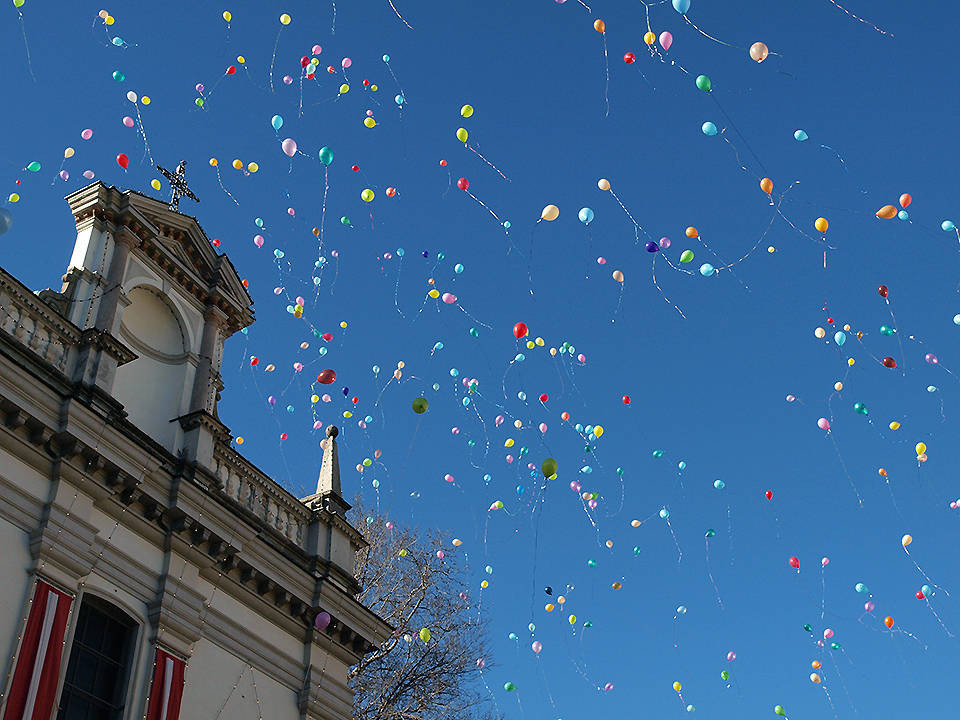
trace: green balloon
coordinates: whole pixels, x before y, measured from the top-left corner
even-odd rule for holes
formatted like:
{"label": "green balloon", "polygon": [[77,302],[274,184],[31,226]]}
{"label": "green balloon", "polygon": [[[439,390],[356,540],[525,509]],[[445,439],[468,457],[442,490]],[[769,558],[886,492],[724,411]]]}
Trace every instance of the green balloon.
{"label": "green balloon", "polygon": [[195,98],[195,103],[198,107],[202,107],[204,103],[204,102],[203,98]]}
{"label": "green balloon", "polygon": [[469,333],[472,337],[477,338],[479,337],[479,333],[477,329],[475,328],[470,328]]}
{"label": "green balloon", "polygon": [[320,149],[319,154],[319,158],[322,163],[326,166],[328,166],[332,163],[334,158],[332,150],[328,147],[325,146]]}
{"label": "green balloon", "polygon": [[41,167],[41,163],[37,161],[33,161],[28,164],[27,169],[32,172],[36,172],[40,171]]}
{"label": "green balloon", "polygon": [[776,714],[780,716],[786,717],[785,710],[782,705],[776,705],[774,708],[775,715]]}
{"label": "green balloon", "polygon": [[343,225],[346,226],[350,226],[351,224],[349,217],[343,216],[340,220]]}
{"label": "green balloon", "polygon": [[866,416],[868,412],[866,405],[860,402],[856,402],[854,406],[854,410],[859,414]]}
{"label": "green balloon", "polygon": [[652,454],[654,458],[661,458],[664,454],[662,450],[654,450]]}
{"label": "green balloon", "polygon": [[20,8],[21,7],[25,4],[25,0],[13,0],[13,3],[16,8]]}
{"label": "green balloon", "polygon": [[729,678],[730,676],[728,671],[725,670],[721,672],[721,679],[725,681],[730,679]]}
{"label": "green balloon", "polygon": [[680,263],[688,263],[692,261],[694,257],[693,251],[688,249],[683,252],[680,257]]}
{"label": "green balloon", "polygon": [[840,650],[842,646],[838,643],[834,642],[832,643],[831,644],[831,648],[835,650]]}
{"label": "green balloon", "polygon": [[545,459],[542,463],[541,469],[545,478],[549,478],[556,474],[558,469],[558,463],[554,458],[550,457]]}
{"label": "green balloon", "polygon": [[426,398],[422,397],[418,397],[413,401],[412,406],[413,411],[417,414],[422,414],[426,412],[428,408],[429,404]]}
{"label": "green balloon", "polygon": [[711,91],[712,86],[711,81],[709,77],[705,75],[701,75],[696,78],[696,82],[697,88],[703,91],[707,92]]}
{"label": "green balloon", "polygon": [[594,626],[593,625],[592,621],[587,620],[589,621],[585,621],[583,625],[584,628],[591,628]]}
{"label": "green balloon", "polygon": [[803,624],[803,629],[811,633],[813,632],[813,627],[809,624]]}
{"label": "green balloon", "polygon": [[705,538],[708,538],[715,537],[716,533],[717,532],[713,529],[711,528],[706,530],[705,534]]}
{"label": "green balloon", "polygon": [[596,567],[597,562],[593,559],[589,559],[587,563],[589,567],[594,568],[592,567]]}
{"label": "green balloon", "polygon": [[125,79],[125,74],[117,69],[112,75],[113,79],[118,82],[123,82]]}
{"label": "green balloon", "polygon": [[888,336],[892,336],[894,333],[894,329],[889,326],[883,324],[880,328],[881,335]]}
{"label": "green balloon", "polygon": [[504,685],[504,690],[508,691],[509,692],[516,690],[516,685],[512,682],[507,681]]}

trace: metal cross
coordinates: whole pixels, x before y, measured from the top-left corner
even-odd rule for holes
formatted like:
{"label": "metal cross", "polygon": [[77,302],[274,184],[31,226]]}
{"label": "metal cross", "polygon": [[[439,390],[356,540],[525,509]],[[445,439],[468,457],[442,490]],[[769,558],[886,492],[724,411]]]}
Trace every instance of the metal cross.
{"label": "metal cross", "polygon": [[182,160],[178,165],[176,171],[172,172],[158,165],[157,168],[169,182],[172,190],[172,195],[169,207],[172,211],[178,211],[178,205],[181,197],[186,197],[198,202],[200,201],[193,192],[188,188],[185,178],[185,169],[186,161]]}

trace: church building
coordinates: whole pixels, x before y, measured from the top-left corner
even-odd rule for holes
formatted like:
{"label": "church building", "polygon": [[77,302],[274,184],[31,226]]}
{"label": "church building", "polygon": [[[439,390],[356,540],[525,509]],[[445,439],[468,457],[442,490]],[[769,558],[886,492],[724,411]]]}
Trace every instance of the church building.
{"label": "church building", "polygon": [[365,541],[345,517],[349,506],[341,496],[335,426],[328,427],[316,495],[297,499],[242,456],[217,414],[224,340],[254,322],[252,301],[228,257],[217,252],[196,220],[177,211],[179,196],[187,194],[182,167],[167,174],[174,186],[174,200],[169,204],[97,182],[67,196],[78,235],[60,291],[33,292],[0,267],[0,578],[0,720],[345,720],[352,716],[352,694],[347,684],[348,668],[388,638],[394,629],[358,602],[353,558]]}

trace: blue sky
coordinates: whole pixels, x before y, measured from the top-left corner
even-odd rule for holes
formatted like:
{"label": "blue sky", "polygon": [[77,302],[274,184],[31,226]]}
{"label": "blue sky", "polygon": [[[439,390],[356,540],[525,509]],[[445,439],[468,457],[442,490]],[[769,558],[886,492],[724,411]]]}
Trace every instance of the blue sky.
{"label": "blue sky", "polygon": [[[487,675],[499,706],[509,717],[577,718],[588,712],[666,716],[684,712],[671,684],[680,680],[684,700],[715,719],[771,714],[779,702],[793,718],[832,716],[826,695],[807,678],[817,657],[838,716],[918,716],[946,709],[958,649],[915,593],[924,582],[899,544],[904,532],[913,534],[912,556],[938,585],[956,591],[957,466],[958,350],[958,236],[939,230],[943,219],[960,216],[955,196],[954,10],[852,0],[847,8],[895,36],[884,35],[823,0],[795,4],[693,0],[689,20],[734,49],[697,34],[668,3],[649,6],[651,27],[675,36],[665,64],[648,54],[642,3],[565,2],[394,3],[415,30],[405,27],[385,0],[336,4],[325,2],[131,3],[108,9],[117,21],[106,29],[91,3],[27,1],[20,12],[8,4],[0,34],[6,112],[0,125],[1,197],[18,192],[13,229],[3,237],[3,267],[34,288],[57,286],[75,237],[63,195],[83,185],[88,167],[104,182],[154,195],[143,143],[120,119],[133,113],[127,90],[153,99],[139,109],[154,160],[169,167],[187,158],[189,183],[203,202],[186,205],[249,281],[259,320],[228,343],[220,414],[250,458],[298,495],[310,492],[321,460],[308,382],[324,366],[338,371],[332,402],[317,404],[317,419],[340,424],[345,495],[360,493],[401,520],[444,527],[463,540],[491,624],[496,668]],[[691,276],[656,260],[657,280],[684,318],[653,287],[650,256],[614,198],[596,185],[606,179],[651,238],[670,237],[673,264],[686,247],[696,252]],[[771,222],[772,208],[757,183],[771,177],[775,197],[798,180],[779,208],[805,235],[777,216],[757,250],[731,269],[705,279],[695,270],[714,253],[729,263],[747,253]],[[332,148],[320,292],[312,284],[324,176],[315,151]],[[550,455],[561,468],[531,517],[537,484],[524,466]],[[272,290],[277,285],[308,300],[304,318],[335,339],[323,344]],[[960,632],[958,600],[938,591],[930,601],[949,629]],[[833,629],[843,651],[822,654],[802,624]],[[876,219],[876,209],[910,192],[909,221]],[[321,44],[317,80],[300,91],[299,59]],[[544,613],[546,586],[571,589],[564,612]],[[892,320],[877,285],[887,284],[903,346],[878,331]],[[507,182],[455,140],[458,127],[511,181]],[[588,454],[574,424],[601,424],[606,431]],[[588,517],[570,482],[601,494],[599,508]],[[520,320],[546,345],[529,351],[510,332]],[[710,566],[725,608],[719,608],[702,547],[705,529],[714,528]],[[591,25],[604,18],[610,75],[607,118],[602,38]],[[509,233],[455,184],[458,177],[510,227]],[[759,39],[778,54],[757,65],[745,49]],[[853,327],[844,348],[836,348],[827,318]],[[430,276],[459,306],[425,300]],[[272,94],[268,74],[282,11],[294,19],[279,35]],[[868,584],[878,609],[860,622],[864,600],[855,583]],[[829,218],[827,269],[813,221]],[[351,468],[377,449],[384,464],[360,474]],[[337,98],[342,57],[350,57],[349,92]],[[547,354],[567,340],[587,362]],[[66,146],[75,147],[67,182],[56,178]],[[279,145],[288,136],[305,152],[289,163]],[[429,413],[416,418],[409,403],[422,393],[431,401]],[[229,168],[234,157],[261,166],[250,177]],[[535,224],[547,203],[561,208],[556,222]],[[881,628],[885,614],[921,641]],[[930,459],[919,471],[913,445],[925,441]],[[697,226],[710,251],[683,236],[686,226]],[[694,86],[699,73],[712,78],[712,98]],[[479,381],[465,409],[462,377]],[[870,356],[894,356],[901,367],[888,371]],[[241,54],[249,71],[222,76]],[[700,132],[706,120],[726,131],[717,138]],[[576,219],[582,206],[596,213],[588,228]],[[218,186],[213,156],[237,205]],[[405,374],[380,393],[400,360]],[[206,86],[204,110],[195,105],[197,82]],[[886,467],[897,506],[876,471]],[[122,151],[132,159],[126,173],[113,160]],[[278,136],[269,124],[275,113],[286,120]],[[539,663],[529,648],[534,638],[544,643]],[[832,415],[832,438],[815,424]],[[289,368],[298,360],[308,366],[300,379]],[[829,557],[821,596],[820,557]],[[509,512],[486,510],[498,498]],[[846,388],[827,404],[838,379]],[[363,126],[369,108],[378,126]]]}

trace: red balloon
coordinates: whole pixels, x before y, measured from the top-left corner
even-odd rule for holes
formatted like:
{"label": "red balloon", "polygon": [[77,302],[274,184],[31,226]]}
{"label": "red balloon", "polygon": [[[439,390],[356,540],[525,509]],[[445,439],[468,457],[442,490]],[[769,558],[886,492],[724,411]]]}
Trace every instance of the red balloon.
{"label": "red balloon", "polygon": [[350,168],[355,172],[358,172],[360,169],[358,165],[354,165]]}
{"label": "red balloon", "polygon": [[524,337],[528,335],[528,328],[523,322],[519,322],[514,325],[513,330],[515,337],[519,339]]}
{"label": "red balloon", "polygon": [[306,56],[302,56],[300,61],[302,68],[306,68],[309,63],[309,58]]}
{"label": "red balloon", "polygon": [[250,365],[252,366],[256,366],[259,362],[259,358],[255,356],[251,356],[250,359]]}
{"label": "red balloon", "polygon": [[888,295],[888,291],[889,293],[887,286],[881,284],[878,288],[878,294],[882,297],[886,298]]}
{"label": "red balloon", "polygon": [[788,561],[789,565],[794,568],[799,570],[800,564],[799,560],[796,556],[791,556]]}
{"label": "red balloon", "polygon": [[359,402],[359,398],[356,396],[354,396],[351,400],[351,401],[353,404],[357,404]]}
{"label": "red balloon", "polygon": [[439,163],[441,167],[446,167],[447,163],[448,162],[444,159],[440,159]]}
{"label": "red balloon", "polygon": [[925,599],[925,594],[921,591],[917,591],[915,594],[917,599],[921,599],[919,600]]}
{"label": "red balloon", "polygon": [[466,191],[469,186],[469,181],[465,178],[461,177],[457,182],[457,185],[459,189]]}
{"label": "red balloon", "polygon": [[328,342],[332,340],[334,336],[330,333],[325,333],[321,335],[322,339]]}
{"label": "red balloon", "polygon": [[897,364],[894,358],[888,356],[883,358],[882,363],[885,367],[892,369],[896,368]]}
{"label": "red balloon", "polygon": [[288,437],[287,433],[283,432],[280,435],[280,439],[282,440],[286,440]]}
{"label": "red balloon", "polygon": [[237,70],[236,66],[232,65],[230,65],[226,70],[226,74],[229,75],[236,74]]}
{"label": "red balloon", "polygon": [[765,495],[766,499],[771,500],[772,500],[773,495],[772,491],[768,490],[766,492],[765,490]]}
{"label": "red balloon", "polygon": [[315,74],[313,73],[307,73],[306,78],[309,79],[313,79],[315,76]]}
{"label": "red balloon", "polygon": [[328,66],[327,68],[327,72],[331,74],[335,73],[336,72],[334,67],[332,66]]}
{"label": "red balloon", "polygon": [[336,372],[332,369],[323,369],[318,375],[317,378],[317,382],[327,385],[334,383],[336,380],[337,376]]}
{"label": "red balloon", "polygon": [[622,398],[622,402],[625,404],[629,405],[631,403],[631,399],[629,395],[624,395]]}
{"label": "red balloon", "polygon": [[630,52],[626,52],[624,56],[624,62],[627,64],[631,64],[635,61],[635,57],[634,53]]}
{"label": "red balloon", "polygon": [[545,393],[544,393],[540,395],[540,402],[543,403],[547,402],[549,398],[547,394]]}
{"label": "red balloon", "polygon": [[129,159],[127,155],[123,153],[119,153],[116,158],[117,163],[124,169],[128,169],[127,168],[129,164]]}
{"label": "red balloon", "polygon": [[370,86],[370,82],[368,79],[364,79],[362,82],[364,87],[368,87]]}

